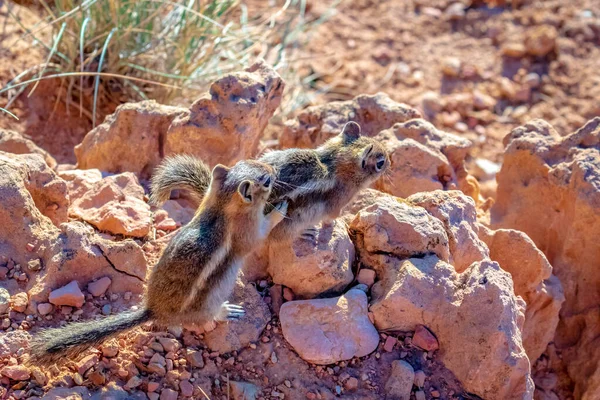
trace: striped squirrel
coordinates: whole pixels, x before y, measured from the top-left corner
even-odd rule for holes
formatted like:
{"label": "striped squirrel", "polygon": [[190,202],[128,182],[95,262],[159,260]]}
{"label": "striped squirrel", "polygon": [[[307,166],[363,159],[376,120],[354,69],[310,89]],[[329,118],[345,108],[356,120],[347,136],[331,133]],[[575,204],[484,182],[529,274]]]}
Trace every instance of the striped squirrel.
{"label": "striped squirrel", "polygon": [[[284,200],[288,201],[287,217],[272,230],[269,240],[284,240],[295,237],[300,233],[312,236],[316,233],[313,226],[323,219],[331,220],[337,217],[344,206],[362,189],[367,187],[383,174],[390,163],[389,156],[384,146],[373,138],[362,136],[360,126],[354,122],[348,122],[343,128],[341,133],[315,149],[298,149],[276,150],[265,153],[258,160],[274,167],[277,172],[277,178],[269,200],[270,205]],[[197,199],[201,199],[208,185],[208,167],[199,159],[185,155],[178,155],[165,159],[152,178],[150,203],[158,205],[169,199],[171,191],[175,189],[186,189]],[[274,206],[268,205],[267,210]]]}
{"label": "striped squirrel", "polygon": [[287,202],[280,203],[277,208],[265,215],[264,209],[275,180],[275,171],[271,166],[255,161],[241,161],[231,168],[218,165],[209,173],[212,177],[207,192],[193,219],[176,233],[165,249],[150,276],[144,302],[139,310],[126,312],[99,320],[69,324],[64,327],[46,330],[35,336],[31,346],[31,361],[44,363],[55,361],[61,356],[75,353],[119,333],[148,321],[167,326],[178,324],[191,324],[202,325],[207,322],[240,319],[244,314],[243,308],[227,301],[233,290],[238,272],[245,256],[267,237],[271,229],[283,220],[287,207]]}

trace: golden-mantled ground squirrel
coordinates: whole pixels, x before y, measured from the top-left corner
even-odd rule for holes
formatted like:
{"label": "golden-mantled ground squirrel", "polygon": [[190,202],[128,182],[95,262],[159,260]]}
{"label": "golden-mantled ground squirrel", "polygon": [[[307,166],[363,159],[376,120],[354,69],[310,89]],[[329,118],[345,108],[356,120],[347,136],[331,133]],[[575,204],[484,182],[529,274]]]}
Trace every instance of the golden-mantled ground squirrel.
{"label": "golden-mantled ground squirrel", "polygon": [[35,336],[31,345],[31,362],[51,362],[63,355],[80,351],[92,344],[97,344],[111,336],[149,321],[153,321],[160,325],[190,324],[201,325],[211,321],[237,319],[244,315],[243,307],[226,302],[233,290],[238,272],[245,256],[255,248],[284,217],[287,209],[287,202],[278,203],[278,207],[265,215],[265,205],[274,184],[276,175],[272,166],[256,161],[241,161],[230,169],[218,164],[209,175],[212,176],[207,191],[192,221],[180,229],[167,246],[150,276],[144,303],[139,310],[126,312],[100,320],[70,324],[64,327],[46,330]]}
{"label": "golden-mantled ground squirrel", "polygon": [[[337,217],[344,206],[362,189],[367,187],[381,176],[391,162],[384,146],[372,138],[361,136],[360,126],[354,122],[348,122],[338,136],[332,138],[316,149],[293,149],[270,151],[258,159],[272,166],[277,170],[277,178],[270,196],[267,211],[280,202],[287,201],[289,205],[286,218],[274,228],[268,240],[285,240],[292,239],[300,233],[314,234],[314,230],[307,229],[324,219],[333,219]],[[166,159],[157,170],[152,179],[150,203],[159,204],[169,199],[171,191],[175,189],[188,189],[196,198],[201,199],[208,186],[208,167],[201,161],[190,156],[178,155]]]}

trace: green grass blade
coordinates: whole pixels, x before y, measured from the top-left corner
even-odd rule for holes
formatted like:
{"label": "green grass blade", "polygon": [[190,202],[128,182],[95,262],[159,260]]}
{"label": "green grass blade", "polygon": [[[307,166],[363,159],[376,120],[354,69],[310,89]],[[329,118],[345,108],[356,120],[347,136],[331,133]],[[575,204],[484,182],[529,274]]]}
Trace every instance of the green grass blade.
{"label": "green grass blade", "polygon": [[[92,123],[94,128],[96,125],[97,100],[98,91],[100,82],[100,75],[97,75],[95,81],[94,87]],[[98,73],[102,72],[101,71],[105,56],[108,45],[113,35],[117,30],[116,26],[110,32],[104,44],[102,52],[100,58],[98,68]]]}
{"label": "green grass blade", "polygon": [[[84,71],[84,49],[85,33],[87,25],[90,21],[90,17],[88,17],[83,21],[80,33],[80,47],[79,45],[80,53],[80,65],[82,74]],[[80,78],[80,100],[79,104],[80,108],[80,117],[82,116],[83,108],[83,74]]]}
{"label": "green grass blade", "polygon": [[4,108],[0,107],[0,111],[1,111],[9,115],[14,118],[14,119],[19,120],[19,119],[16,115]]}
{"label": "green grass blade", "polygon": [[[48,56],[44,65],[39,74],[39,78],[43,76],[50,61],[55,53],[59,43],[66,28],[66,23],[63,23],[59,32],[55,40],[52,48]],[[37,81],[29,93],[27,97],[30,97],[38,86],[39,81]]]}

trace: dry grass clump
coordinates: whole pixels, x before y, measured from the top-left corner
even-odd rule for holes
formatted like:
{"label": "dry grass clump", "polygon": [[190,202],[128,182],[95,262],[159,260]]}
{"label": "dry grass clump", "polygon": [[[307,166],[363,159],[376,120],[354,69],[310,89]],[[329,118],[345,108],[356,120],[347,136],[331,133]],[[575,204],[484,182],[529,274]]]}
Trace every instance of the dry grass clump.
{"label": "dry grass clump", "polygon": [[[191,98],[205,91],[208,83],[225,73],[240,69],[250,64],[258,57],[263,57],[278,69],[294,90],[287,95],[283,110],[287,112],[300,107],[310,99],[306,91],[311,82],[297,76],[289,60],[312,30],[330,16],[330,11],[311,21],[307,21],[305,0],[288,0],[277,6],[266,7],[259,15],[249,15],[248,8],[237,0],[83,0],[56,0],[51,4],[41,1],[44,18],[33,28],[23,28],[24,33],[19,40],[27,40],[44,47],[47,54],[45,62],[22,72],[4,87],[0,93],[11,92],[11,97],[6,108],[21,94],[31,95],[41,79],[60,79],[60,99],[96,124],[98,110],[128,101],[154,99],[162,103],[171,104],[182,98]],[[44,41],[42,37],[52,37]]]}

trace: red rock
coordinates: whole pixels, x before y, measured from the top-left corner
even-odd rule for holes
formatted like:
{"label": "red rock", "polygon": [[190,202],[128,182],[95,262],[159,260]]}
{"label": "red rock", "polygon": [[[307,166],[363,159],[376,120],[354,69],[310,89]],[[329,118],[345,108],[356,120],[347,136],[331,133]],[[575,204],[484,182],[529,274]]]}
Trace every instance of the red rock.
{"label": "red rock", "polygon": [[287,287],[283,287],[283,298],[287,301],[291,301],[295,299],[294,293],[291,289]]}
{"label": "red rock", "polygon": [[415,331],[415,333],[412,339],[412,344],[423,349],[427,351],[433,351],[439,349],[439,343],[435,337],[427,328],[422,325],[418,325]]}
{"label": "red rock", "polygon": [[136,176],[132,173],[128,172],[107,177],[98,182],[88,191],[72,203],[69,211],[72,216],[79,218],[97,227],[99,230],[121,235],[137,237],[144,237],[149,233],[151,225],[151,214],[149,205],[144,200],[144,190],[140,185]]}
{"label": "red rock", "polygon": [[97,363],[98,363],[98,357],[96,354],[92,354],[85,357],[81,360],[79,361],[78,366],[78,373],[82,376],[84,376],[87,371],[91,368]]}
{"label": "red rock", "polygon": [[177,400],[178,396],[178,393],[175,391],[171,389],[166,388],[162,390],[160,396],[160,400]]}
{"label": "red rock", "polygon": [[94,296],[94,297],[98,297],[104,295],[104,294],[112,283],[111,279],[107,277],[103,277],[101,278],[88,284],[87,288],[88,292]]}
{"label": "red rock", "polygon": [[11,299],[11,306],[14,311],[24,313],[28,305],[29,302],[27,294],[23,292],[14,295]]}
{"label": "red rock", "polygon": [[152,381],[148,383],[147,388],[148,392],[155,392],[160,386],[160,384]]}
{"label": "red rock", "polygon": [[84,304],[85,300],[84,295],[79,288],[77,281],[73,281],[68,284],[62,287],[51,292],[49,296],[49,301],[53,304],[59,306],[70,306],[80,308]]}
{"label": "red rock", "polygon": [[354,391],[358,389],[359,382],[357,378],[353,377],[351,377],[345,382],[344,387],[347,391]]}
{"label": "red rock", "polygon": [[155,223],[156,229],[166,231],[172,231],[177,229],[178,225],[174,220],[170,218],[166,218],[160,222],[156,224]]}
{"label": "red rock", "polygon": [[541,57],[545,56],[557,48],[557,41],[558,33],[555,27],[547,25],[543,25],[541,26],[537,26],[529,30],[526,35],[525,42],[524,42],[527,53],[534,56]]}
{"label": "red rock", "polygon": [[386,340],[383,347],[385,351],[389,352],[393,351],[393,349],[397,342],[397,339],[391,336],[387,336]]}
{"label": "red rock", "polygon": [[47,165],[51,168],[55,168],[57,165],[56,161],[49,153],[38,146],[31,140],[26,138],[19,133],[14,131],[4,129],[0,129],[0,151],[16,154],[37,154],[42,156]]}
{"label": "red rock", "polygon": [[0,374],[13,380],[22,381],[30,379],[30,372],[28,368],[22,365],[14,365],[12,366],[5,366],[0,370]]}
{"label": "red rock", "polygon": [[191,397],[193,394],[193,387],[189,380],[182,380],[179,382],[179,386],[181,394],[186,397]]}
{"label": "red rock", "polygon": [[181,343],[175,339],[163,337],[159,337],[158,341],[162,346],[166,352],[175,352],[181,348]]}
{"label": "red rock", "polygon": [[390,128],[396,123],[404,122],[421,117],[419,111],[405,104],[395,102],[387,95],[383,93],[372,95],[360,95],[349,101],[332,102],[324,105],[309,107],[300,113],[297,118],[287,121],[285,128],[279,139],[281,148],[299,147],[304,148],[313,148],[338,135],[345,123],[351,120],[357,122],[368,136],[372,136],[384,129]]}
{"label": "red rock", "polygon": [[357,277],[357,281],[361,284],[364,284],[370,287],[374,284],[376,276],[376,274],[374,270],[362,268],[359,272]]}

